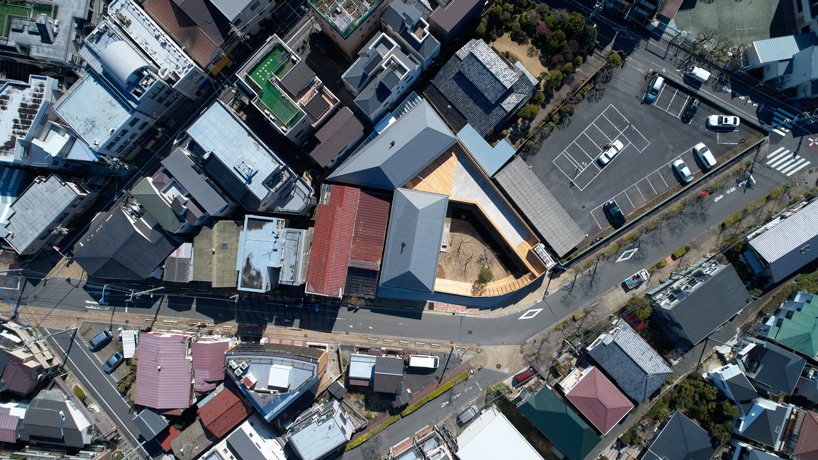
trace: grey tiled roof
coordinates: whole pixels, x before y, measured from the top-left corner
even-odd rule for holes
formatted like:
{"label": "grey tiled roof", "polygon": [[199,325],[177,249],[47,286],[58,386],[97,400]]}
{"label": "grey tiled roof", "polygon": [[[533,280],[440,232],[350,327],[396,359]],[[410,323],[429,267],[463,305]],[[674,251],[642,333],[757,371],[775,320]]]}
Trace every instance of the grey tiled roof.
{"label": "grey tiled roof", "polygon": [[438,48],[439,44],[438,40],[430,33],[426,35],[421,42],[413,35],[413,27],[421,20],[422,14],[414,5],[407,4],[400,0],[395,0],[389,4],[382,14],[382,21],[387,24],[399,34],[403,40],[413,48],[424,60],[428,57]]}
{"label": "grey tiled roof", "polygon": [[776,345],[766,342],[756,341],[756,346],[748,352],[741,364],[748,377],[753,380],[757,388],[768,392],[776,396],[781,393],[792,394],[797,384],[802,371],[806,364],[806,360]]}
{"label": "grey tiled roof", "polygon": [[310,152],[310,156],[321,166],[325,166],[337,155],[343,150],[358,136],[363,132],[363,126],[349,108],[343,107],[326,122],[318,131],[315,136],[321,143]]}
{"label": "grey tiled roof", "polygon": [[507,62],[481,40],[474,39],[462,47],[441,69],[432,81],[432,85],[447,98],[446,105],[452,105],[465,116],[466,122],[472,125],[483,137],[514,112],[533,95],[535,86],[521,70]]}
{"label": "grey tiled roof", "polygon": [[725,381],[735,403],[741,407],[743,413],[748,414],[754,403],[754,399],[758,397],[758,393],[743,373],[739,373]]}
{"label": "grey tiled roof", "polygon": [[588,351],[590,355],[600,366],[607,373],[614,379],[622,390],[630,397],[640,403],[644,401],[672,374],[671,370],[654,350],[628,326],[624,324],[599,338],[590,346]]}
{"label": "grey tiled roof", "polygon": [[[384,102],[389,98],[392,93],[390,87],[383,79],[379,78],[371,82],[359,95],[355,100],[356,105],[365,113],[370,117],[379,109],[383,106]],[[383,76],[386,72],[380,74]]]}
{"label": "grey tiled roof", "polygon": [[785,427],[784,426],[788,412],[786,407],[774,403],[775,409],[769,409],[756,404],[753,410],[761,412],[757,414],[751,414],[747,417],[752,420],[749,425],[744,428],[740,435],[752,440],[771,447],[775,447],[779,438]]}
{"label": "grey tiled roof", "polygon": [[263,460],[267,459],[254,442],[250,439],[245,431],[241,429],[237,429],[227,437],[227,442],[229,446],[237,455],[240,460]]}
{"label": "grey tiled roof", "polygon": [[348,158],[328,177],[329,181],[388,190],[394,190],[403,185],[415,176],[457,141],[454,135],[426,101],[421,101],[369,143]]}
{"label": "grey tiled roof", "polygon": [[79,429],[74,418],[75,412],[71,412],[67,405],[64,394],[59,390],[42,390],[30,403],[21,428],[21,441],[38,442],[74,448],[82,448],[85,444],[83,434]]}
{"label": "grey tiled roof", "polygon": [[393,198],[381,271],[380,285],[425,292],[433,292],[437,270],[445,217],[449,198],[445,195],[402,189],[397,189]]}
{"label": "grey tiled roof", "polygon": [[157,436],[161,432],[169,426],[166,419],[149,408],[144,408],[137,417],[132,420],[134,424],[141,434],[146,440],[150,440]]}
{"label": "grey tiled roof", "polygon": [[680,412],[676,412],[657,435],[642,459],[647,460],[709,460],[715,453],[717,446],[706,431]]}
{"label": "grey tiled roof", "polygon": [[213,215],[219,212],[228,202],[219,192],[215,185],[211,184],[206,177],[195,168],[194,163],[190,157],[184,153],[181,149],[178,149],[162,161],[162,164],[174,178],[206,212]]}
{"label": "grey tiled roof", "polygon": [[535,175],[521,158],[517,156],[498,172],[494,176],[501,187],[532,224],[537,232],[543,237],[551,248],[561,257],[569,252],[585,239],[585,234],[548,190],[543,182]]}

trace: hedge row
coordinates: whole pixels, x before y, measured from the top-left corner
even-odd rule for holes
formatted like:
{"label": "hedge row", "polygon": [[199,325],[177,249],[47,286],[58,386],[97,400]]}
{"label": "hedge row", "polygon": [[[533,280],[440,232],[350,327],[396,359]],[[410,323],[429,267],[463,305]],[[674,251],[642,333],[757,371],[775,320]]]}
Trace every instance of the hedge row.
{"label": "hedge row", "polygon": [[384,423],[365,434],[355,440],[351,442],[345,447],[345,451],[351,450],[357,447],[365,442],[370,438],[376,435],[385,429],[398,421],[401,417],[400,415],[396,415],[388,420]]}
{"label": "hedge row", "polygon": [[451,380],[447,382],[419,401],[403,410],[400,415],[403,417],[407,416],[421,407],[439,396],[450,389],[455,385],[465,380],[469,377],[469,372],[465,371]]}
{"label": "hedge row", "polygon": [[685,246],[672,253],[672,257],[674,261],[680,258],[686,254],[691,248],[691,246],[689,245],[685,245]]}

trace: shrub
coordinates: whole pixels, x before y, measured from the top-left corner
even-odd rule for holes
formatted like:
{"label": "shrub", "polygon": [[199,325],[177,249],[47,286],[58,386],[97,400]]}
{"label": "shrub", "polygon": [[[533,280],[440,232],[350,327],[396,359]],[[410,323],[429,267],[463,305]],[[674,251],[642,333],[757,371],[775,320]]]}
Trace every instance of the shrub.
{"label": "shrub", "polygon": [[622,64],[622,60],[621,56],[617,53],[610,53],[607,59],[607,62],[617,67],[621,66]]}
{"label": "shrub", "polygon": [[818,187],[815,187],[805,192],[804,196],[808,198],[810,198],[816,195],[818,195]]}
{"label": "shrub", "polygon": [[583,269],[587,270],[588,269],[589,269],[596,263],[596,259],[590,259],[583,265]]}
{"label": "shrub", "polygon": [[545,22],[542,21],[537,24],[535,31],[538,36],[542,38],[546,37],[550,32],[550,30],[548,26]]}
{"label": "shrub", "polygon": [[535,117],[539,113],[540,109],[539,105],[529,104],[521,108],[517,114],[519,118],[527,119],[531,119]]}
{"label": "shrub", "polygon": [[485,267],[481,268],[478,274],[478,283],[485,284],[494,280],[494,276],[490,268]]}
{"label": "shrub", "polygon": [[585,311],[581,309],[579,310],[573,314],[573,320],[576,321],[580,320],[581,319],[586,316],[586,313],[584,312]]}
{"label": "shrub", "polygon": [[77,385],[76,384],[73,388],[74,393],[80,400],[84,402],[86,398],[86,395],[82,389]]}
{"label": "shrub", "polygon": [[355,440],[351,442],[345,447],[345,451],[348,451],[354,449],[385,429],[398,421],[401,417],[400,415],[396,415],[385,422],[379,426]]}
{"label": "shrub", "polygon": [[802,196],[798,195],[794,196],[793,196],[790,201],[792,203],[796,203],[802,200],[803,198]]}
{"label": "shrub", "polygon": [[767,197],[768,200],[771,200],[777,198],[782,193],[781,189],[776,189],[772,191],[771,191],[769,195]]}
{"label": "shrub", "polygon": [[652,231],[659,227],[661,223],[661,219],[654,219],[646,225],[645,230],[648,231]]}
{"label": "shrub", "polygon": [[680,258],[686,254],[691,248],[691,246],[689,245],[685,245],[685,246],[672,253],[672,255],[671,256],[673,260],[676,260]]}
{"label": "shrub", "polygon": [[608,258],[614,255],[615,254],[620,250],[620,246],[617,244],[613,244],[607,248],[603,253],[602,255],[603,257]]}
{"label": "shrub", "polygon": [[583,59],[582,56],[576,56],[573,61],[573,65],[575,69],[579,68],[583,63]]}
{"label": "shrub", "polygon": [[767,201],[765,198],[761,198],[755,201],[745,208],[748,213],[756,210],[759,209],[765,205],[766,205]]}
{"label": "shrub", "polygon": [[404,417],[410,414],[429,402],[433,400],[453,387],[457,384],[465,380],[469,377],[469,372],[465,371],[451,380],[445,383],[428,395],[416,403],[409,406],[400,413],[400,417]]}
{"label": "shrub", "polygon": [[478,25],[476,28],[474,33],[476,37],[481,38],[486,34],[487,28],[486,20],[484,18]]}
{"label": "shrub", "polygon": [[625,239],[627,242],[632,243],[634,242],[639,238],[640,234],[639,232],[634,232],[627,236]]}
{"label": "shrub", "polygon": [[756,288],[752,288],[748,290],[748,293],[750,296],[758,298],[759,297],[763,294],[763,291],[760,289]]}
{"label": "shrub", "polygon": [[574,72],[574,67],[573,63],[569,62],[563,65],[561,72],[566,75],[570,74]]}
{"label": "shrub", "polygon": [[743,217],[743,213],[739,212],[729,218],[721,224],[720,225],[721,230],[723,230],[735,224],[740,221]]}
{"label": "shrub", "polygon": [[664,259],[662,259],[654,265],[648,269],[649,273],[653,273],[653,272],[666,266],[668,262]]}
{"label": "shrub", "polygon": [[545,95],[543,92],[539,91],[537,92],[536,92],[532,98],[531,102],[532,104],[541,105],[545,100]]}
{"label": "shrub", "polygon": [[674,216],[681,214],[686,208],[686,204],[685,203],[681,203],[675,207],[671,209],[669,215]]}

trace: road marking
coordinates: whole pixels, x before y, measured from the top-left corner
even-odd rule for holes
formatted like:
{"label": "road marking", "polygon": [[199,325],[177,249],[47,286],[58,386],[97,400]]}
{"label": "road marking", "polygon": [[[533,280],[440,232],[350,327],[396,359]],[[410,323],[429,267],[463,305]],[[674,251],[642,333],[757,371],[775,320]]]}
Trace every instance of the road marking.
{"label": "road marking", "polygon": [[522,315],[517,319],[520,320],[531,319],[538,315],[543,309],[532,309],[527,311]]}
{"label": "road marking", "polygon": [[721,195],[719,195],[714,198],[714,202],[717,202],[721,200],[724,196],[723,194]]}
{"label": "road marking", "polygon": [[809,162],[805,162],[807,163],[804,163],[800,166],[796,168],[785,175],[788,177],[792,175],[799,170],[809,165]]}
{"label": "road marking", "polygon": [[616,263],[623,261],[626,261],[632,258],[638,250],[638,248],[633,248],[635,249],[630,249],[623,252],[615,262]]}

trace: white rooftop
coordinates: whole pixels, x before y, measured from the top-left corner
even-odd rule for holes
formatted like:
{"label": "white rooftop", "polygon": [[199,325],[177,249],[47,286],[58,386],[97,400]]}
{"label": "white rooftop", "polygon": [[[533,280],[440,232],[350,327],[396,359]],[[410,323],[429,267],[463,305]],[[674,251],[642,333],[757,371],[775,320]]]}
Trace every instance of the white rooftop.
{"label": "white rooftop", "polygon": [[93,148],[95,139],[101,144],[110,136],[110,132],[120,126],[130,115],[130,109],[106,87],[100,83],[95,75],[89,75],[88,77],[74,84],[66,95],[56,105],[55,110],[62,119],[81,137]]}
{"label": "white rooftop", "polygon": [[25,138],[44,100],[49,85],[56,82],[48,77],[31,76],[28,83],[13,81],[7,82],[0,87],[0,161],[12,162],[14,157],[16,138]]}
{"label": "white rooftop", "polygon": [[268,387],[279,388],[289,388],[292,376],[292,366],[288,366],[277,364],[272,364],[268,377]]}
{"label": "white rooftop", "polygon": [[466,427],[457,438],[458,450],[457,455],[460,460],[493,460],[504,458],[518,460],[544,460],[539,454],[516,429],[505,416],[494,408],[490,407]]}

